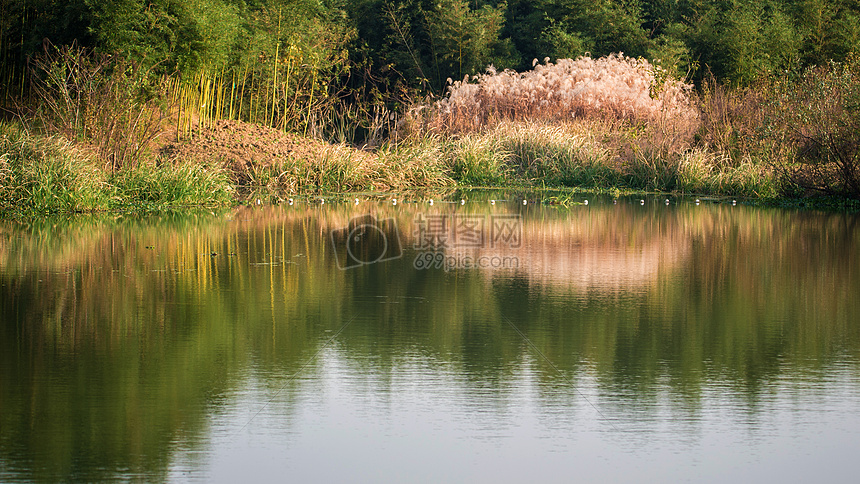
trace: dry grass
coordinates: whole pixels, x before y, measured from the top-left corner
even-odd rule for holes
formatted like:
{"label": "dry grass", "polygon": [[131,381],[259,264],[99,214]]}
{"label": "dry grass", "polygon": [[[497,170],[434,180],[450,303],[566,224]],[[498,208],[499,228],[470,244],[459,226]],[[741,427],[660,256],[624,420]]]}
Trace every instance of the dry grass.
{"label": "dry grass", "polygon": [[710,78],[703,83],[701,95],[698,99],[698,107],[701,113],[699,129],[697,133],[699,145],[712,152],[724,153],[729,157],[723,160],[732,165],[742,162],[744,155],[761,150],[761,146],[757,141],[760,137],[756,131],[760,129],[762,122],[762,106],[766,103],[765,92],[768,88],[762,83],[746,88],[731,89]]}
{"label": "dry grass", "polygon": [[406,144],[388,144],[372,152],[360,150],[343,143],[335,144],[284,132],[278,129],[249,123],[221,120],[200,131],[194,140],[174,144],[164,148],[165,156],[172,161],[187,160],[202,164],[214,162],[230,172],[232,180],[236,185],[251,190],[262,189],[269,192],[304,193],[342,192],[448,186],[453,182],[445,173],[438,139],[429,137]]}
{"label": "dry grass", "polygon": [[147,153],[160,133],[164,113],[159,104],[160,93],[152,82],[151,73],[139,66],[105,54],[96,54],[74,44],[62,47],[46,46],[45,51],[33,59],[32,91],[39,103],[32,115],[49,134],[61,134],[68,139],[92,147],[99,157],[113,171],[135,167]]}
{"label": "dry grass", "polygon": [[511,71],[496,72],[491,66],[486,74],[453,82],[449,88],[448,96],[436,103],[426,121],[426,126],[435,132],[454,133],[477,131],[503,120],[524,121],[563,122],[581,118],[627,120],[639,122],[649,122],[671,120],[675,123],[694,124],[698,114],[691,101],[692,86],[671,78],[643,59],[634,59],[618,54],[596,59],[584,57],[537,65],[534,70],[523,73]]}
{"label": "dry grass", "polygon": [[444,141],[443,152],[451,176],[460,183],[472,185],[499,184],[539,184],[556,186],[610,187],[747,196],[774,196],[776,189],[772,172],[750,155],[752,131],[760,118],[754,114],[757,98],[754,91],[734,92],[712,83],[705,87],[702,98],[694,95],[690,85],[676,79],[642,59],[634,59],[617,54],[597,59],[583,57],[539,65],[526,73],[488,71],[485,75],[452,83],[447,96],[433,105],[416,109],[404,123],[412,135],[422,139],[429,131]]}

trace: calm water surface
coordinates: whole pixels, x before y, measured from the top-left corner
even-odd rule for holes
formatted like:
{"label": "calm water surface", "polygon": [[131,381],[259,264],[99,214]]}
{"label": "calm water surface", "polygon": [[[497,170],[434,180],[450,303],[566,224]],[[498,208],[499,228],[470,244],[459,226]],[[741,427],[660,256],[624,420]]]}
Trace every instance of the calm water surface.
{"label": "calm water surface", "polygon": [[564,207],[527,204],[516,194],[472,194],[468,203],[343,202],[307,203],[210,213],[144,217],[101,216],[23,224],[0,221],[0,481],[115,480],[333,482],[606,482],[673,481],[854,482],[860,465],[860,218],[852,215],[791,211],[706,202],[592,198],[589,204]]}

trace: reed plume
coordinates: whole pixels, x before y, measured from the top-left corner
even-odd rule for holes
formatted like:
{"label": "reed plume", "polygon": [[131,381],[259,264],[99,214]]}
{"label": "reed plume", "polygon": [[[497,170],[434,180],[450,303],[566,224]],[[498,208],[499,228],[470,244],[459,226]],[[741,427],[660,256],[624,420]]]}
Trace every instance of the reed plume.
{"label": "reed plume", "polygon": [[693,121],[697,118],[697,111],[691,102],[690,94],[693,86],[673,78],[646,60],[627,57],[619,53],[596,59],[589,57],[575,59],[561,59],[554,63],[537,64],[533,70],[522,73],[509,70],[498,72],[491,66],[485,74],[450,83],[447,96],[436,103],[427,121],[428,127],[436,131],[449,133],[475,131],[502,121],[527,121],[562,122],[580,118],[618,119],[645,122],[667,119]]}

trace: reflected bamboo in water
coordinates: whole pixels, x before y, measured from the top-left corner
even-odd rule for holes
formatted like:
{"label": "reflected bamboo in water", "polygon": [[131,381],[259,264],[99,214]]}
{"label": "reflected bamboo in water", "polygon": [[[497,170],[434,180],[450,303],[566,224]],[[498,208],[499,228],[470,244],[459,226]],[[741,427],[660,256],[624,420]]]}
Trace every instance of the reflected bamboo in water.
{"label": "reflected bamboo in water", "polygon": [[[419,347],[435,361],[461,373],[477,389],[487,385],[503,393],[530,349],[507,334],[501,316],[511,319],[555,366],[571,375],[594,374],[601,393],[623,413],[656,396],[665,381],[679,397],[676,411],[695,413],[710,381],[727,381],[754,406],[767,383],[799,368],[818,372],[847,355],[860,358],[860,303],[855,293],[860,284],[860,230],[855,216],[719,205],[614,203],[593,198],[589,205],[565,209],[515,203],[374,203],[247,207],[225,212],[143,218],[105,215],[20,226],[6,221],[0,225],[0,383],[0,443],[3,460],[33,459],[47,475],[98,481],[100,471],[75,468],[81,455],[104,455],[107,467],[158,476],[165,471],[174,441],[205,441],[209,412],[223,404],[252,374],[278,368],[277,375],[292,375],[348,318],[358,318],[342,335],[362,372],[394,373],[405,353]],[[432,215],[489,217],[494,214],[521,215],[522,248],[480,246],[463,251],[473,257],[511,255],[519,260],[518,267],[495,270],[415,270],[417,217]],[[339,271],[329,234],[348,226],[351,218],[369,213],[378,219],[394,219],[402,240],[402,259]],[[544,399],[555,400],[553,371],[544,371]],[[272,389],[285,384],[282,376],[261,376]]]}

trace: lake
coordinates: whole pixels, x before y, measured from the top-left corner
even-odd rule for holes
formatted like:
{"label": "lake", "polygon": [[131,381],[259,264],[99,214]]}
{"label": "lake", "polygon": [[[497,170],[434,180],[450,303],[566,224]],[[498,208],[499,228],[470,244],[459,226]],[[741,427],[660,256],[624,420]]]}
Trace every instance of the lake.
{"label": "lake", "polygon": [[856,215],[755,207],[730,201],[582,195],[563,205],[540,204],[538,195],[513,192],[466,192],[440,200],[375,198],[299,199],[278,204],[160,215],[108,214],[27,222],[0,221],[0,481],[73,481],[508,482],[769,482],[854,481],[860,468],[860,217]]}

